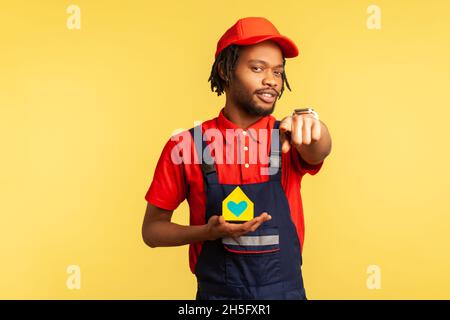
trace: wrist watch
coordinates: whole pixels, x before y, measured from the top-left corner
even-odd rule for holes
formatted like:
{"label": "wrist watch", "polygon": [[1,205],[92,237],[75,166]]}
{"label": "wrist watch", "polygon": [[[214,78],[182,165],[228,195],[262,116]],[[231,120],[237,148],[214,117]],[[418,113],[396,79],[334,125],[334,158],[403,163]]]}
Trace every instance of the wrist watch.
{"label": "wrist watch", "polygon": [[313,115],[315,119],[319,120],[319,116],[317,112],[312,108],[303,108],[299,109],[294,109],[292,115],[311,114]]}

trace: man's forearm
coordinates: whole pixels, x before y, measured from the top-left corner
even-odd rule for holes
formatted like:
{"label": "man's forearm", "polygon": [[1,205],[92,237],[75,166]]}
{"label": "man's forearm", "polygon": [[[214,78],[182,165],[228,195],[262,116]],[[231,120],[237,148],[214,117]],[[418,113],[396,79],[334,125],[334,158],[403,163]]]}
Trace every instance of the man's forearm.
{"label": "man's forearm", "polygon": [[179,246],[201,241],[208,240],[209,234],[208,236],[207,225],[191,226],[184,226],[167,221],[161,220],[159,221],[155,221],[147,226],[143,233],[145,243],[151,247],[158,247]]}
{"label": "man's forearm", "polygon": [[298,147],[297,150],[305,161],[310,164],[317,164],[323,161],[330,153],[332,144],[330,135],[328,129],[324,123],[319,120],[321,124],[320,139],[317,141],[312,141],[309,145],[303,144]]}

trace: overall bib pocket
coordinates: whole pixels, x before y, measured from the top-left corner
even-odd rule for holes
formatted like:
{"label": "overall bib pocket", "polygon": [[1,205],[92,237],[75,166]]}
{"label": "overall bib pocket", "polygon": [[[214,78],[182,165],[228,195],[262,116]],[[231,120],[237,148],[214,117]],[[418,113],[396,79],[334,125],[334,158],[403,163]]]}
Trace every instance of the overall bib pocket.
{"label": "overall bib pocket", "polygon": [[226,260],[225,258],[226,280],[229,285],[262,286],[281,281],[280,259],[279,232],[277,227],[265,227],[261,226],[258,230],[235,239],[233,238],[224,238],[221,240],[225,250]]}

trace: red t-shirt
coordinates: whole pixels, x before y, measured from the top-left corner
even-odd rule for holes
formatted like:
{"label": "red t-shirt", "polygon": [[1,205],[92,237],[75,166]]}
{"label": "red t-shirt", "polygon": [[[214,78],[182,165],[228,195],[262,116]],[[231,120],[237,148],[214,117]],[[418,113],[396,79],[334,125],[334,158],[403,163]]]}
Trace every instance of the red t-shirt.
{"label": "red t-shirt", "polygon": [[[174,210],[187,198],[190,210],[190,225],[205,225],[206,197],[201,167],[193,161],[187,163],[173,160],[173,155],[178,153],[185,157],[180,149],[180,136],[191,137],[190,132],[186,131],[170,138],[163,150],[156,167],[152,182],[145,196],[148,202],[158,207],[168,210]],[[221,164],[216,165],[219,182],[226,184],[241,184],[256,183],[268,181],[269,175],[261,175],[261,167],[267,167],[267,160],[270,147],[270,133],[275,121],[274,117],[270,115],[262,118],[245,130],[241,129],[225,117],[222,109],[218,117],[202,122],[202,130],[217,129],[221,131],[224,141],[223,146],[230,146],[226,142],[226,129],[241,130],[234,136],[234,142],[232,146],[234,159],[241,159],[230,164],[225,160],[226,152],[225,148],[221,149],[224,158]],[[295,148],[291,148],[289,152],[282,154],[282,175],[281,182],[289,204],[292,219],[297,229],[299,240],[303,250],[304,230],[304,217],[300,190],[302,177],[307,173],[314,175],[319,171],[324,162],[312,165],[305,162]],[[194,273],[196,263],[202,248],[202,242],[197,242],[189,245],[189,260],[191,271]],[[254,142],[258,143],[258,148],[265,144],[268,152],[254,152]],[[194,143],[190,143],[192,157],[197,157]],[[266,129],[267,135],[260,135],[261,129]],[[217,151],[220,144],[211,149]],[[219,152],[213,152],[213,157],[216,153],[220,156]]]}

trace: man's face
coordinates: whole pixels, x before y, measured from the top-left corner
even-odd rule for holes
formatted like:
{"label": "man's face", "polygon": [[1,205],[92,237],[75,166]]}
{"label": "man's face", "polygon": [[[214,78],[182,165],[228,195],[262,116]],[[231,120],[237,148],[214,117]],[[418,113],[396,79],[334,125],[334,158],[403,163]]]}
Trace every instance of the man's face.
{"label": "man's face", "polygon": [[283,70],[283,57],[282,52],[278,45],[271,41],[266,41],[250,46],[246,46],[240,51],[240,55],[235,68],[234,75],[229,86],[226,91],[229,99],[239,108],[251,115],[264,116],[271,114],[274,110],[276,102],[283,84],[283,80],[282,76]]}

